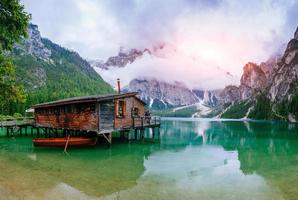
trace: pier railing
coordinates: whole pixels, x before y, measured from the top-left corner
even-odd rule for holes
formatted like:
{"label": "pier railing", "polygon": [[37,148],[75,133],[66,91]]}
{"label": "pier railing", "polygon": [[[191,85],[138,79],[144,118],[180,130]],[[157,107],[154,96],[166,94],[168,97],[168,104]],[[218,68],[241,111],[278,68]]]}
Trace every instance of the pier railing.
{"label": "pier railing", "polygon": [[29,125],[33,125],[34,123],[35,122],[33,117],[20,117],[16,118],[10,117],[1,117],[0,120],[0,127],[10,127],[14,126]]}
{"label": "pier railing", "polygon": [[160,124],[161,118],[158,116],[136,116],[134,117],[133,118],[133,128],[142,128],[149,127],[160,126]]}

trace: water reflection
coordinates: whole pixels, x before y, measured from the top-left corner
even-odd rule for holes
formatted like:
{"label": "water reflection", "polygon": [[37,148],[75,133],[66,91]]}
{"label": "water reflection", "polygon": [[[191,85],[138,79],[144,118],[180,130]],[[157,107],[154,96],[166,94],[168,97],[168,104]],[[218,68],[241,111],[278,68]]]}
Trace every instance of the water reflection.
{"label": "water reflection", "polygon": [[264,122],[200,121],[167,120],[162,122],[160,142],[130,143],[123,143],[113,144],[111,149],[102,146],[94,148],[70,150],[70,156],[63,155],[60,150],[32,148],[31,138],[0,138],[0,198],[31,199],[169,199],[245,199],[295,199],[298,194],[296,187],[298,183],[298,128],[296,124]]}

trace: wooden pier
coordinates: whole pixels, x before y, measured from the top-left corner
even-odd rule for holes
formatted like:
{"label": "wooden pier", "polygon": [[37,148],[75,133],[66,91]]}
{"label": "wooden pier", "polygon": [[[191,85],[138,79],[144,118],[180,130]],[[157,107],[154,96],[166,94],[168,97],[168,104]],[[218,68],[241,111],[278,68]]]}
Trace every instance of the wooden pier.
{"label": "wooden pier", "polygon": [[[34,125],[34,118],[6,118],[2,118],[0,121],[0,128],[6,128],[6,135],[9,136],[19,134],[21,137],[23,134],[24,133],[27,137],[28,133],[28,127],[33,127]],[[33,134],[32,129],[31,130],[31,134]]]}

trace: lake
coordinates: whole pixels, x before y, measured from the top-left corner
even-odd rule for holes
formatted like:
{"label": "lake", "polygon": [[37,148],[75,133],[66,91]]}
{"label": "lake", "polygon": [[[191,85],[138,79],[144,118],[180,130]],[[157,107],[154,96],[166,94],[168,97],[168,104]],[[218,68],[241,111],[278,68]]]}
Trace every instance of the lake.
{"label": "lake", "polygon": [[45,199],[49,200],[60,199],[110,199],[137,200],[146,199],[183,200],[207,200],[211,199],[234,200],[259,199],[263,200],[288,199],[298,199],[298,124],[291,124],[283,122],[255,121],[223,121],[179,119],[163,119],[161,129],[160,140],[131,142],[115,141],[110,148],[104,144],[91,148],[75,149],[69,149],[68,154],[64,154],[61,149],[32,148],[32,138],[26,137],[7,138],[2,128],[0,140],[0,199],[20,199],[24,200]]}

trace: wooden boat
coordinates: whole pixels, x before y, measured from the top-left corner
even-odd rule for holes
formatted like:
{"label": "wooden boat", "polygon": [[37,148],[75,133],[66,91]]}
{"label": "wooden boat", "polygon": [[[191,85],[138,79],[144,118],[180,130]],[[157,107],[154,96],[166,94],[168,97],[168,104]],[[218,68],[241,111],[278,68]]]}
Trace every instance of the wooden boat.
{"label": "wooden boat", "polygon": [[39,147],[63,147],[67,146],[72,147],[80,147],[89,146],[93,146],[95,145],[97,141],[95,138],[77,137],[67,137],[63,138],[37,138],[33,139],[33,142],[34,146]]}

